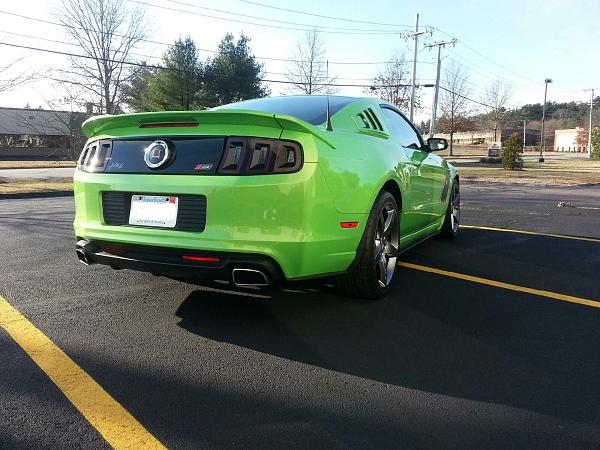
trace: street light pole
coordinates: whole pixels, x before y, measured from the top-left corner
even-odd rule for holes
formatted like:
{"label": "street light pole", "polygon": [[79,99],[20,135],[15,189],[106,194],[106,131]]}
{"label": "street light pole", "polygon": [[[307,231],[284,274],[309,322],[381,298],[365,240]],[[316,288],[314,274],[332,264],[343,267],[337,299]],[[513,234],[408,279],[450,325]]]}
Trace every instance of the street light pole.
{"label": "street light pole", "polygon": [[545,119],[546,105],[548,84],[553,82],[548,78],[543,81],[545,81],[545,89],[543,109],[542,122],[541,136],[540,149],[539,162],[544,162],[544,158],[543,155],[545,151]]}
{"label": "street light pole", "polygon": [[588,133],[588,143],[587,147],[588,153],[588,158],[592,158],[592,142],[591,138],[592,134],[592,117],[593,107],[594,93],[594,89],[591,89],[590,108],[589,116]]}
{"label": "street light pole", "polygon": [[526,145],[526,126],[527,122],[525,119],[523,122],[523,153],[525,153]]}

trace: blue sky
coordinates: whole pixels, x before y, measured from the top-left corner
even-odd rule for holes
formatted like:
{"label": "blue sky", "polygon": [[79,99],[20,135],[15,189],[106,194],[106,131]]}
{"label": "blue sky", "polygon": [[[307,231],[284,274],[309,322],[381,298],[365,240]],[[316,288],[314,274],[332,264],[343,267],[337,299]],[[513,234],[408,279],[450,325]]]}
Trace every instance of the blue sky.
{"label": "blue sky", "polygon": [[[598,57],[600,40],[600,0],[517,0],[494,1],[457,0],[446,2],[408,1],[325,1],[254,0],[262,4],[347,19],[398,24],[394,27],[351,22],[322,18],[269,8],[241,0],[140,0],[145,6],[131,0],[123,0],[131,7],[144,7],[152,30],[151,39],[168,43],[188,33],[202,49],[215,49],[224,32],[245,33],[251,37],[255,55],[289,59],[303,31],[287,29],[286,25],[268,20],[295,22],[306,26],[289,26],[299,28],[309,26],[398,31],[413,26],[415,15],[419,11],[421,24],[438,28],[426,42],[457,37],[460,43],[443,53],[445,67],[453,61],[464,65],[470,76],[473,99],[479,99],[484,86],[494,79],[501,79],[513,85],[512,106],[543,100],[543,79],[549,77],[555,81],[549,88],[549,100],[584,100],[586,96],[581,89],[600,86],[600,61]],[[412,58],[412,43],[395,35],[323,33],[331,72],[345,83],[365,83],[383,66],[374,64],[335,64],[339,62],[374,62],[387,60],[395,51],[405,52],[408,60]],[[0,41],[75,52],[78,48],[42,39],[66,40],[64,31],[57,27],[1,14]],[[0,106],[45,105],[45,100],[61,96],[60,89],[44,80],[32,85],[0,95]],[[2,48],[3,61],[26,57],[18,66],[25,71],[28,67],[49,68],[66,64],[66,58],[30,51]],[[0,10],[53,21],[50,11],[60,8],[60,2],[51,0],[24,0],[3,4]],[[418,79],[429,83],[435,76],[435,52],[419,49]],[[286,62],[264,61],[269,78],[284,79]],[[136,52],[156,56],[149,61],[157,63],[165,47],[157,44],[144,43]],[[417,117],[424,118],[429,114],[430,94],[430,89],[424,93],[424,107]],[[360,88],[342,88],[339,93],[354,95],[362,93]],[[249,21],[265,25],[280,26],[284,29],[253,25]],[[169,10],[147,5],[155,5],[182,10],[187,12]],[[280,84],[272,87],[274,93],[282,92]],[[203,8],[217,9],[231,13],[211,11]],[[260,19],[245,18],[240,15],[256,16]],[[27,34],[34,37],[17,36],[13,33]]]}

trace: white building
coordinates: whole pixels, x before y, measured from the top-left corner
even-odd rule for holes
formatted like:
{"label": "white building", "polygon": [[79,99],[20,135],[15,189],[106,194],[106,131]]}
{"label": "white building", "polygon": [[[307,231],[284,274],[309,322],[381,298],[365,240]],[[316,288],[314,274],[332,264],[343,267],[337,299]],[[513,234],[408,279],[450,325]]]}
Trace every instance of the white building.
{"label": "white building", "polygon": [[578,127],[574,129],[559,129],[555,130],[554,149],[555,151],[574,152],[580,152],[587,151],[586,146],[577,145],[577,136],[582,130],[582,128]]}

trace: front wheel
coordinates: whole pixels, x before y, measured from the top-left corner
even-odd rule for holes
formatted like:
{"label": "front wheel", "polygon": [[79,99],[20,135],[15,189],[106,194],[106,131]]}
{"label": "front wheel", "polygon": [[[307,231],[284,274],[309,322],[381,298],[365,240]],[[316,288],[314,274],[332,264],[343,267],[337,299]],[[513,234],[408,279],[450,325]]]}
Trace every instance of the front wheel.
{"label": "front wheel", "polygon": [[460,189],[458,180],[455,180],[452,187],[451,196],[449,200],[448,207],[445,216],[444,222],[440,231],[440,236],[448,238],[453,238],[458,235],[460,223]]}
{"label": "front wheel", "polygon": [[349,273],[338,276],[337,285],[344,294],[354,297],[369,299],[378,299],[387,294],[395,272],[398,254],[400,230],[400,216],[397,203],[393,195],[386,191],[382,191],[378,196],[371,210],[367,223],[364,235],[353,266]]}

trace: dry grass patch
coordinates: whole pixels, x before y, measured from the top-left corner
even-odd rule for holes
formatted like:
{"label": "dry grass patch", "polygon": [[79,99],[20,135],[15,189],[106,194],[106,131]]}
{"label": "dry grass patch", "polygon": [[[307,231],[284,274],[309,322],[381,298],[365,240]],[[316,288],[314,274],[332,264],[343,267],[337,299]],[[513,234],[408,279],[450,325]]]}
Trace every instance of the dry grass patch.
{"label": "dry grass patch", "polygon": [[9,160],[0,160],[0,169],[11,169],[34,168],[45,168],[68,167],[75,167],[77,162],[73,161],[49,161],[41,160],[31,161]]}
{"label": "dry grass patch", "polygon": [[600,160],[591,160],[578,158],[573,159],[547,160],[543,163],[531,161],[525,161],[523,170],[505,170],[498,164],[472,163],[463,163],[457,162],[453,164],[458,168],[461,179],[465,181],[513,183],[545,185],[571,185],[600,184]]}
{"label": "dry grass patch", "polygon": [[59,192],[72,191],[73,187],[72,178],[50,178],[48,179],[10,179],[0,180],[0,196],[8,194],[23,194],[49,192]]}

